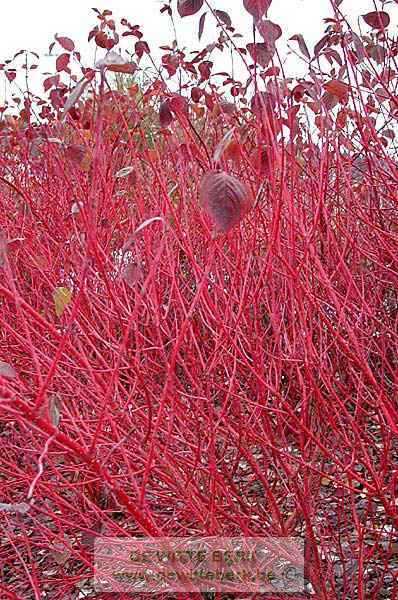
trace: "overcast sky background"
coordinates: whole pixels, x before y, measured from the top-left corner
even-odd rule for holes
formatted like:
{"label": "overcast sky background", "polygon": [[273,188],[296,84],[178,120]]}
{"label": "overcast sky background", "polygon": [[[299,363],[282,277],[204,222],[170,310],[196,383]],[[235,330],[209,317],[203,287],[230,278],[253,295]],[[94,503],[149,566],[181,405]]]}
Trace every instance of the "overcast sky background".
{"label": "overcast sky background", "polygon": [[[54,34],[64,35],[72,38],[82,55],[85,66],[93,66],[95,42],[87,43],[88,32],[97,23],[96,14],[90,9],[94,6],[102,10],[107,8],[113,11],[116,20],[125,17],[133,24],[141,24],[144,37],[156,57],[162,54],[157,48],[170,42],[174,37],[168,16],[160,14],[160,9],[163,4],[162,0],[103,0],[103,4],[98,5],[96,0],[69,0],[69,2],[60,2],[56,0],[16,0],[2,4],[2,29],[0,47],[0,62],[12,57],[18,50],[24,49],[33,50],[42,56],[48,52],[48,46],[54,39]],[[325,25],[321,19],[333,15],[329,0],[274,0],[268,13],[268,18],[280,25],[283,30],[283,36],[278,43],[278,48],[284,55],[287,50],[286,43],[289,37],[297,33],[303,33],[311,52],[314,45],[324,33]],[[177,32],[180,46],[184,45],[191,50],[195,50],[214,40],[215,27],[211,15],[207,20],[202,43],[198,42],[198,28],[199,14],[181,19],[176,15]],[[212,7],[228,11],[235,27],[249,41],[251,35],[252,21],[250,16],[243,8],[243,0],[212,0]],[[357,17],[373,9],[373,0],[344,0],[340,7],[352,23],[357,22]],[[39,69],[32,72],[32,90],[39,91],[40,73],[53,70],[55,66],[55,58],[45,58],[41,60]],[[299,61],[291,56],[286,64],[289,75],[301,75],[302,71]],[[386,6],[390,14],[395,33],[398,22],[398,4]],[[0,102],[4,102],[4,95],[10,96],[10,90],[3,83],[0,87]],[[218,69],[222,67],[223,56],[219,55]],[[362,20],[361,25],[366,31],[366,26]],[[20,76],[17,81],[22,85]],[[293,41],[292,46],[297,47]]]}

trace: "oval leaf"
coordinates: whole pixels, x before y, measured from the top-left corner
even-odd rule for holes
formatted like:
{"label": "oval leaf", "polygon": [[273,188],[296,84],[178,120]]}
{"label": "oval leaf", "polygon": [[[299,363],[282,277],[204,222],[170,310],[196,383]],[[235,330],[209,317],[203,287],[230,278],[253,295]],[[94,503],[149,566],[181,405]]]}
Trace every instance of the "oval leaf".
{"label": "oval leaf", "polygon": [[258,63],[260,66],[265,67],[268,65],[275,53],[276,49],[275,45],[266,43],[249,43],[246,47],[250,55],[254,62]]}
{"label": "oval leaf", "polygon": [[59,317],[62,315],[66,307],[70,304],[72,297],[72,292],[68,288],[64,287],[58,287],[54,290],[53,297],[56,315]]}
{"label": "oval leaf", "polygon": [[111,50],[106,54],[104,58],[99,61],[95,64],[95,69],[103,69],[107,68],[109,71],[130,74],[134,74],[137,69],[138,68],[136,64],[124,58],[115,51]]}
{"label": "oval leaf", "polygon": [[367,24],[371,27],[375,29],[383,29],[387,27],[390,23],[390,17],[387,12],[381,11],[374,11],[362,16]]}
{"label": "oval leaf", "polygon": [[246,11],[250,13],[256,21],[262,18],[267,12],[271,4],[272,0],[243,0],[243,4]]}
{"label": "oval leaf", "polygon": [[121,276],[125,283],[130,287],[134,287],[139,281],[143,275],[142,271],[139,266],[135,265],[136,264],[128,263],[124,268],[121,274]]}
{"label": "oval leaf", "polygon": [[174,118],[172,113],[170,109],[169,103],[170,102],[166,101],[160,104],[159,111],[159,121],[162,128],[166,128],[173,122]]}
{"label": "oval leaf", "polygon": [[232,26],[232,22],[230,16],[225,11],[219,10],[215,10],[214,12],[218,19],[223,22],[225,26],[230,28]]}
{"label": "oval leaf", "polygon": [[8,363],[1,361],[0,362],[0,377],[3,377],[9,379],[14,379],[17,375],[17,373],[15,369]]}
{"label": "oval leaf", "polygon": [[134,171],[134,167],[132,166],[128,166],[121,169],[115,174],[115,178],[122,178],[127,176],[133,172]]}
{"label": "oval leaf", "polygon": [[57,57],[56,64],[56,69],[58,72],[65,71],[69,71],[69,65],[70,55],[66,53],[63,53]]}
{"label": "oval leaf", "polygon": [[225,172],[212,171],[205,174],[202,179],[199,192],[200,204],[203,210],[212,221],[216,233],[227,233],[242,220],[252,205],[252,200],[249,188],[235,177]]}
{"label": "oval leaf", "polygon": [[273,44],[282,36],[282,30],[279,25],[268,20],[261,20],[256,22],[256,26],[264,41]]}
{"label": "oval leaf", "polygon": [[335,96],[340,100],[342,100],[350,90],[350,86],[342,81],[336,80],[332,80],[324,85],[326,91]]}
{"label": "oval leaf", "polygon": [[177,8],[180,16],[183,17],[190,16],[196,14],[202,7],[204,3],[204,0],[178,0]]}
{"label": "oval leaf", "polygon": [[57,37],[56,39],[63,49],[69,52],[71,52],[75,49],[75,45],[73,41],[70,38],[66,37]]}

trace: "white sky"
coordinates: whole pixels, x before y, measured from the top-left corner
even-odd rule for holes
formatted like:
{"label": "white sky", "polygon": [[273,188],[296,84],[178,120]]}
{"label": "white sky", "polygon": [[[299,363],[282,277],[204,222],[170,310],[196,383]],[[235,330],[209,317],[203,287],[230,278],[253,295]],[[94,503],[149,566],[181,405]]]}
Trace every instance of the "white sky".
{"label": "white sky", "polygon": [[[3,24],[0,45],[0,62],[12,57],[15,52],[21,49],[37,51],[41,56],[46,53],[55,33],[71,37],[82,54],[85,66],[93,66],[94,42],[89,45],[87,41],[88,32],[97,22],[96,16],[90,7],[95,6],[101,9],[107,8],[113,11],[115,19],[125,17],[133,24],[140,24],[145,37],[154,52],[158,46],[169,43],[174,38],[167,15],[160,15],[159,10],[163,4],[162,0],[105,0],[99,6],[96,0],[70,0],[64,3],[57,0],[13,0],[2,5],[1,15]],[[282,53],[288,38],[297,33],[303,33],[310,51],[323,34],[325,26],[322,19],[333,14],[328,0],[274,0],[267,17],[282,27],[284,34],[278,46]],[[180,45],[185,45],[191,50],[199,49],[204,44],[213,40],[215,28],[211,15],[207,20],[201,45],[197,37],[199,15],[180,19],[176,14],[176,22]],[[210,0],[214,8],[228,11],[237,30],[246,37],[250,36],[252,21],[250,16],[243,8],[243,0]],[[373,10],[373,0],[344,0],[340,8],[353,22],[360,15]],[[37,86],[40,79],[40,72],[52,71],[55,59],[43,59],[38,70],[32,72],[33,89]],[[395,34],[398,21],[398,4],[386,6],[395,26]],[[289,59],[289,74],[301,74],[299,65],[295,59]],[[4,100],[4,88],[0,85],[0,103]],[[161,50],[153,54],[160,56]],[[222,57],[218,66],[222,68]],[[125,38],[132,41],[136,38]],[[296,48],[296,42],[291,43]],[[363,20],[361,25],[365,27]]]}

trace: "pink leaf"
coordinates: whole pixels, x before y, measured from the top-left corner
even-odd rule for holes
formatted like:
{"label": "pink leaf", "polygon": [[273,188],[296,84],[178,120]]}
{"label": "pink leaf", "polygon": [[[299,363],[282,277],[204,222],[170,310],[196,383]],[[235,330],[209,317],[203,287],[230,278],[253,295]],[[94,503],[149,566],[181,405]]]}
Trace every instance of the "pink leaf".
{"label": "pink leaf", "polygon": [[198,37],[199,41],[200,41],[203,34],[206,16],[208,12],[204,12],[201,16],[199,22],[199,26]]}
{"label": "pink leaf", "polygon": [[303,55],[305,55],[309,60],[310,58],[310,54],[307,46],[303,36],[302,34],[296,34],[290,38],[290,40],[294,40],[298,42],[299,47]]}
{"label": "pink leaf", "polygon": [[243,4],[245,9],[252,15],[254,20],[257,21],[261,19],[267,12],[271,4],[272,0],[243,0]]}
{"label": "pink leaf", "polygon": [[250,209],[252,205],[252,198],[248,187],[235,177],[225,172],[212,171],[205,174],[201,181],[199,195],[201,207],[205,213],[212,221],[216,233],[227,233],[240,222]]}
{"label": "pink leaf", "polygon": [[56,38],[58,42],[64,50],[71,52],[75,49],[75,45],[73,41],[70,38],[66,37],[58,37]]}
{"label": "pink leaf", "polygon": [[162,128],[166,128],[173,122],[174,118],[172,113],[170,109],[169,103],[170,102],[166,101],[160,104],[159,111],[159,121]]}
{"label": "pink leaf", "polygon": [[383,29],[387,27],[390,23],[390,17],[387,12],[381,11],[374,11],[362,16],[367,24],[371,27],[375,29]]}
{"label": "pink leaf", "polygon": [[190,16],[195,14],[203,7],[204,0],[178,0],[177,8],[180,16],[183,17]]}

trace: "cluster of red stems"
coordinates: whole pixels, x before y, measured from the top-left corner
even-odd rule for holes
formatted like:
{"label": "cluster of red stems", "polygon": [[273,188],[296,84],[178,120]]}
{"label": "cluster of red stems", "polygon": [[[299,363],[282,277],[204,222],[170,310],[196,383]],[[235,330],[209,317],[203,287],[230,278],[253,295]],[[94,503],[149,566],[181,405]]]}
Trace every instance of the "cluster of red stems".
{"label": "cluster of red stems", "polygon": [[[139,27],[124,19],[117,25],[110,11],[96,11],[97,24],[88,37],[104,57],[88,69],[70,37],[56,37],[56,74],[46,74],[42,99],[29,90],[29,72],[37,67],[36,55],[23,50],[0,66],[10,90],[10,101],[0,108],[0,597],[6,599],[102,598],[91,589],[94,537],[292,536],[306,539],[306,583],[312,599],[398,599],[397,567],[398,229],[396,138],[398,110],[398,45],[392,36],[387,3],[360,17],[356,32],[344,18],[344,0],[332,0],[333,17],[325,20],[326,33],[311,52],[301,34],[291,37],[290,47],[308,66],[303,78],[287,77],[277,47],[283,29],[267,17],[272,0],[242,0],[242,17],[253,20],[253,41],[245,45],[227,13],[214,7],[213,0],[167,0],[161,10],[177,29],[179,18],[198,19],[200,39],[205,27],[215,29],[215,42],[191,53],[172,42],[157,65]],[[240,82],[232,72],[216,72],[214,60],[229,53],[246,69],[247,79]],[[16,88],[18,71],[25,71],[27,87],[21,96]],[[152,76],[139,80],[149,63]],[[131,53],[119,53],[122,41]]]}

